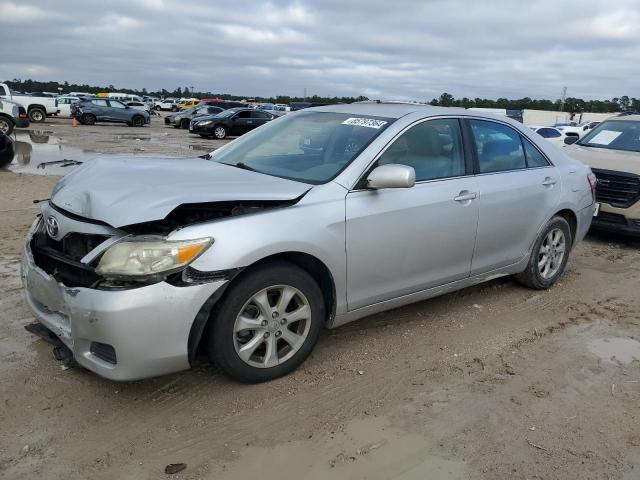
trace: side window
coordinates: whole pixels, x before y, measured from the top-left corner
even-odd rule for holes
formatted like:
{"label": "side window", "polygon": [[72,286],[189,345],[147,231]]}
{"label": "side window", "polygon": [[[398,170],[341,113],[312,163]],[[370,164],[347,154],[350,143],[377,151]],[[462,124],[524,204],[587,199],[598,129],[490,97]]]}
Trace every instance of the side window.
{"label": "side window", "polygon": [[489,121],[477,120],[471,120],[470,124],[474,136],[478,159],[479,163],[480,173],[488,173],[515,170],[526,168],[526,161],[522,143],[520,139],[520,134],[510,127],[499,123]]}
{"label": "side window", "polygon": [[92,103],[98,106],[104,107],[108,106],[107,101],[105,100],[92,100],[91,104]]}
{"label": "side window", "polygon": [[251,114],[251,112],[249,111],[241,111],[234,116],[234,118],[241,119],[245,119],[250,118]]}
{"label": "side window", "polygon": [[265,112],[257,111],[253,111],[251,112],[251,116],[252,118],[263,119],[270,119],[271,117],[271,115]]}
{"label": "side window", "polygon": [[118,101],[110,101],[110,106],[114,108],[124,109],[125,107],[126,106],[122,103]]}
{"label": "side window", "polygon": [[538,130],[538,133],[545,138],[556,138],[561,136],[560,132],[554,129],[550,128],[543,128]]}
{"label": "side window", "polygon": [[378,165],[391,164],[401,164],[413,167],[416,174],[416,181],[421,181],[460,176],[465,175],[465,162],[459,121],[455,119],[438,119],[425,121],[411,128],[394,141],[383,154],[378,161]]}
{"label": "side window", "polygon": [[547,160],[529,140],[522,136],[522,140],[526,156],[526,160],[528,168],[533,168],[549,166],[549,162]]}

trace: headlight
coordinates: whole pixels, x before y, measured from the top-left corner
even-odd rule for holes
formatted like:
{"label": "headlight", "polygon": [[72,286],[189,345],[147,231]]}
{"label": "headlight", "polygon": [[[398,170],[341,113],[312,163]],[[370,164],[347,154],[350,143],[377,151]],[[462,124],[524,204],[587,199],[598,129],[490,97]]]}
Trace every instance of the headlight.
{"label": "headlight", "polygon": [[204,126],[213,123],[211,120],[205,120],[203,121],[197,122],[198,127],[199,126]]}
{"label": "headlight", "polygon": [[194,260],[213,243],[213,238],[203,238],[191,240],[173,241],[150,237],[140,237],[122,241],[111,246],[103,255],[96,269],[98,274],[108,278],[145,278],[172,273],[183,268]]}

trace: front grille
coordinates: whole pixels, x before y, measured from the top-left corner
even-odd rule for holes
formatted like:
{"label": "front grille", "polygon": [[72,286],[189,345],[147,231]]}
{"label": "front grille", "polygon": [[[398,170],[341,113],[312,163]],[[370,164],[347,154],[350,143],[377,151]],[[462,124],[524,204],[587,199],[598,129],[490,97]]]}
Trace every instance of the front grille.
{"label": "front grille", "polygon": [[605,170],[593,169],[593,172],[596,176],[598,180],[596,188],[596,201],[606,203],[619,208],[627,208],[640,199],[640,176],[634,174],[623,172],[616,172]]}
{"label": "front grille", "polygon": [[79,262],[84,256],[109,237],[105,235],[87,234],[74,232],[66,235],[62,240],[58,241],[51,238],[41,229],[34,234],[30,244],[35,264],[44,271],[69,287],[91,287],[103,279],[95,271],[92,266]]}

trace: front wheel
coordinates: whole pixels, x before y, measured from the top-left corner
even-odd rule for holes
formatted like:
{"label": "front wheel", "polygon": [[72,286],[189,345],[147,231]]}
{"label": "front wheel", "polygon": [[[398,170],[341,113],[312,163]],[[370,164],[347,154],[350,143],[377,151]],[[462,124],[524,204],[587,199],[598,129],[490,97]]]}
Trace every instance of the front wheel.
{"label": "front wheel", "polygon": [[225,139],[228,133],[226,127],[222,126],[223,125],[219,125],[214,128],[214,137],[217,139]]}
{"label": "front wheel", "polygon": [[190,119],[183,119],[180,123],[180,128],[184,129],[188,129],[190,124]]}
{"label": "front wheel", "polygon": [[11,135],[14,129],[14,123],[9,119],[5,117],[0,117],[0,133],[4,133],[6,135]]}
{"label": "front wheel", "polygon": [[132,118],[131,122],[131,126],[136,127],[143,127],[145,122],[143,117],[140,115],[136,115]]}
{"label": "front wheel", "polygon": [[557,216],[552,218],[542,231],[535,243],[526,270],[516,275],[516,280],[528,287],[541,290],[553,286],[565,270],[573,241],[570,226],[564,218]]}
{"label": "front wheel", "polygon": [[230,287],[220,305],[214,310],[212,318],[213,324],[209,331],[207,351],[210,359],[230,376],[242,382],[253,383],[274,379],[293,371],[307,358],[317,341],[325,316],[325,308],[322,293],[317,283],[307,272],[288,262],[270,262],[244,274]]}
{"label": "front wheel", "polygon": [[30,121],[36,123],[40,123],[45,121],[46,117],[46,113],[41,109],[37,108],[34,108],[29,111],[28,116]]}

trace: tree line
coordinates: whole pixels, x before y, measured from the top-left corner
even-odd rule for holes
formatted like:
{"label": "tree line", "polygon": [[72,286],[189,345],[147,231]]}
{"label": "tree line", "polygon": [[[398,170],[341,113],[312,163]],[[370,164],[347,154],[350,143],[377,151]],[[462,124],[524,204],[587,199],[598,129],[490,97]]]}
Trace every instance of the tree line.
{"label": "tree line", "polygon": [[616,97],[610,100],[585,100],[580,98],[570,97],[566,98],[563,106],[561,100],[534,99],[527,97],[516,99],[499,98],[495,100],[491,99],[471,98],[464,97],[457,99],[448,93],[443,93],[440,97],[432,99],[429,103],[438,106],[472,108],[493,108],[518,110],[525,109],[558,111],[575,112],[606,113],[624,111],[640,111],[640,99],[627,96]]}
{"label": "tree line", "polygon": [[[366,96],[351,97],[345,96],[324,97],[315,95],[304,98],[288,96],[258,97],[240,96],[221,93],[194,91],[189,87],[179,87],[173,90],[162,89],[157,90],[117,88],[113,85],[101,86],[94,86],[64,82],[13,79],[5,81],[12,90],[23,92],[59,92],[58,88],[62,87],[62,93],[77,91],[95,94],[101,92],[120,92],[133,94],[141,96],[172,97],[221,98],[227,100],[240,100],[250,98],[255,98],[257,102],[270,103],[285,103],[306,101],[331,104],[340,103],[349,103],[368,100]],[[605,113],[623,111],[640,111],[640,99],[624,95],[610,100],[585,100],[580,98],[570,97],[566,98],[563,106],[561,100],[537,99],[526,97],[519,99],[500,98],[496,99],[470,98],[465,97],[457,99],[452,95],[446,92],[426,103],[438,106],[472,108],[472,107],[510,109],[517,110],[526,109],[577,112]]]}

